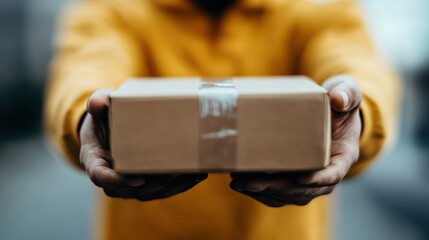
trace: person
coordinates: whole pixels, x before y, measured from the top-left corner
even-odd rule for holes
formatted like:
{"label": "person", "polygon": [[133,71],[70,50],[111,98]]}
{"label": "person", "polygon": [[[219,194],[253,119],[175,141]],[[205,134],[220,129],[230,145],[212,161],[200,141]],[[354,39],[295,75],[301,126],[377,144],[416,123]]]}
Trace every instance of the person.
{"label": "person", "polygon": [[[329,239],[329,198],[321,196],[330,194],[343,179],[354,176],[366,168],[392,137],[398,85],[396,78],[374,51],[355,2],[351,0],[210,0],[85,0],[68,7],[61,23],[46,99],[46,128],[54,143],[75,165],[85,169],[93,183],[105,191],[100,197],[100,216],[96,218],[97,226],[96,239],[293,239],[306,240]],[[331,163],[327,168],[312,172],[290,173],[214,174],[209,176],[205,173],[198,174],[122,176],[114,171],[108,144],[108,113],[110,92],[130,77],[156,76],[163,77],[198,76],[210,77],[229,76],[273,76],[299,74],[309,76],[329,91],[332,110],[332,128]]]}

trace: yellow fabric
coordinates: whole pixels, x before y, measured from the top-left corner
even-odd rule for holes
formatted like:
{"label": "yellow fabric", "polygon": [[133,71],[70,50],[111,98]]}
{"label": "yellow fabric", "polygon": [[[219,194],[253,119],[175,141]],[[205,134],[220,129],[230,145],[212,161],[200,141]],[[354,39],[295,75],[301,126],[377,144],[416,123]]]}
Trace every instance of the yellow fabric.
{"label": "yellow fabric", "polygon": [[[359,161],[350,172],[350,176],[364,170],[392,135],[398,83],[374,53],[354,2],[346,0],[243,0],[228,10],[219,23],[212,20],[185,0],[88,0],[78,2],[68,7],[60,24],[56,55],[52,64],[51,79],[48,85],[45,112],[46,128],[56,146],[73,163],[79,166],[79,141],[77,130],[79,122],[85,111],[86,101],[93,91],[100,88],[116,88],[129,77],[144,76],[256,76],[301,74],[308,75],[319,83],[336,74],[351,74],[358,80],[364,95],[362,106],[364,128],[361,139],[361,153]],[[113,199],[101,196],[102,216],[96,219],[100,226],[97,235],[102,239],[286,239],[312,240],[328,239],[328,197],[319,198],[306,207],[269,208],[229,189],[229,176],[220,174],[211,176],[207,180],[188,192],[163,200],[142,203],[137,201]]]}

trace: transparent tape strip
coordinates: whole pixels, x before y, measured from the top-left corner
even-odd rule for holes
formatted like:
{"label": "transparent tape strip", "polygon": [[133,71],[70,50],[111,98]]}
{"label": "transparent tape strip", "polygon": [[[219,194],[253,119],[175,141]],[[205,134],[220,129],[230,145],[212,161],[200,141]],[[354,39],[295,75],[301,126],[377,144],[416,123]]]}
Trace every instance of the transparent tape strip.
{"label": "transparent tape strip", "polygon": [[231,79],[202,79],[199,88],[200,118],[200,168],[209,169],[214,171],[218,170],[220,171],[234,168],[236,156],[236,141],[238,133],[236,126],[236,114],[238,94]]}

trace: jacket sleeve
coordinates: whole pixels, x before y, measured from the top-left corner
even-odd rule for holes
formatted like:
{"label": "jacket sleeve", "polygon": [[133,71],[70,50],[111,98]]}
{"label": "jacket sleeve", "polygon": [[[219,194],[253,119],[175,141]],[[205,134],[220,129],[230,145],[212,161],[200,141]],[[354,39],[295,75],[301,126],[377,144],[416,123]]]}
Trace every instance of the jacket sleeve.
{"label": "jacket sleeve", "polygon": [[299,13],[296,32],[297,41],[295,46],[297,61],[297,72],[312,77],[320,84],[330,77],[339,74],[347,74],[352,76],[357,80],[363,94],[363,101],[361,105],[361,109],[363,124],[363,130],[360,141],[360,155],[358,163],[352,167],[347,177],[352,176],[364,170],[388,142],[392,139],[395,128],[395,124],[399,82],[394,74],[386,66],[377,55],[372,46],[356,4],[350,0],[339,0],[326,3],[309,3],[312,1],[300,1],[298,14]]}
{"label": "jacket sleeve", "polygon": [[81,1],[67,7],[62,16],[55,48],[55,55],[50,68],[50,78],[47,85],[45,99],[44,120],[45,128],[50,140],[57,148],[64,155],[76,166],[80,166],[79,161],[79,152],[80,146],[78,134],[78,126],[86,110],[86,103],[89,96],[96,90],[102,88],[116,88],[125,80],[131,76],[139,76],[145,73],[145,65],[143,61],[142,52],[136,37],[132,36],[117,16],[112,8],[102,1],[92,0],[94,1]]}

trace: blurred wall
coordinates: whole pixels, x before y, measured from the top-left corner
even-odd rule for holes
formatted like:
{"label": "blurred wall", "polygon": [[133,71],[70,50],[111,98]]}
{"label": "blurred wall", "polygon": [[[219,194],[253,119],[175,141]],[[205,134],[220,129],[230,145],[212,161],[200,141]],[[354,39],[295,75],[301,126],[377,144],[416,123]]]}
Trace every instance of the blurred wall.
{"label": "blurred wall", "polygon": [[[16,94],[20,95],[25,90],[21,87],[27,88],[28,80],[27,64],[25,57],[25,50],[24,46],[25,32],[24,27],[26,23],[25,18],[26,14],[24,6],[24,1],[20,0],[12,1],[0,0],[0,30],[1,28],[0,40],[0,110],[3,114],[0,115],[0,138],[10,132],[9,127],[10,123],[20,121],[19,117],[16,113],[15,109],[22,108],[26,105],[26,100],[21,97],[18,99],[14,98]],[[26,112],[33,110],[30,107]],[[25,118],[31,117],[30,115],[26,115]],[[25,124],[25,120],[19,123]]]}
{"label": "blurred wall", "polygon": [[395,143],[389,150],[380,156],[370,169],[357,178],[351,180],[341,184],[338,190],[335,204],[336,216],[334,230],[336,239],[359,240],[363,239],[386,240],[424,240],[429,239],[429,190],[427,186],[429,181],[428,144],[422,143],[416,136],[418,123],[427,126],[429,122],[425,113],[429,103],[428,99],[429,87],[423,87],[419,82],[429,80],[418,76],[420,71],[429,69],[429,17],[427,13],[429,6],[429,0],[411,0],[407,1],[397,0],[360,0],[366,18],[367,24],[379,52],[387,58],[397,70],[403,81],[402,90],[401,108],[398,114],[398,125],[399,129]]}
{"label": "blurred wall", "polygon": [[27,0],[0,0],[0,113],[0,140],[23,135],[40,130],[41,107],[42,103],[44,83],[46,79],[46,69],[51,54],[52,32],[54,28],[57,11],[66,0],[39,0],[35,1]]}
{"label": "blurred wall", "polygon": [[364,15],[365,14],[368,27],[373,37],[375,43],[380,52],[384,55],[402,72],[406,72],[413,71],[422,66],[422,64],[429,60],[429,18],[428,13],[429,5],[429,1],[425,0],[376,0],[358,0],[361,4]]}

